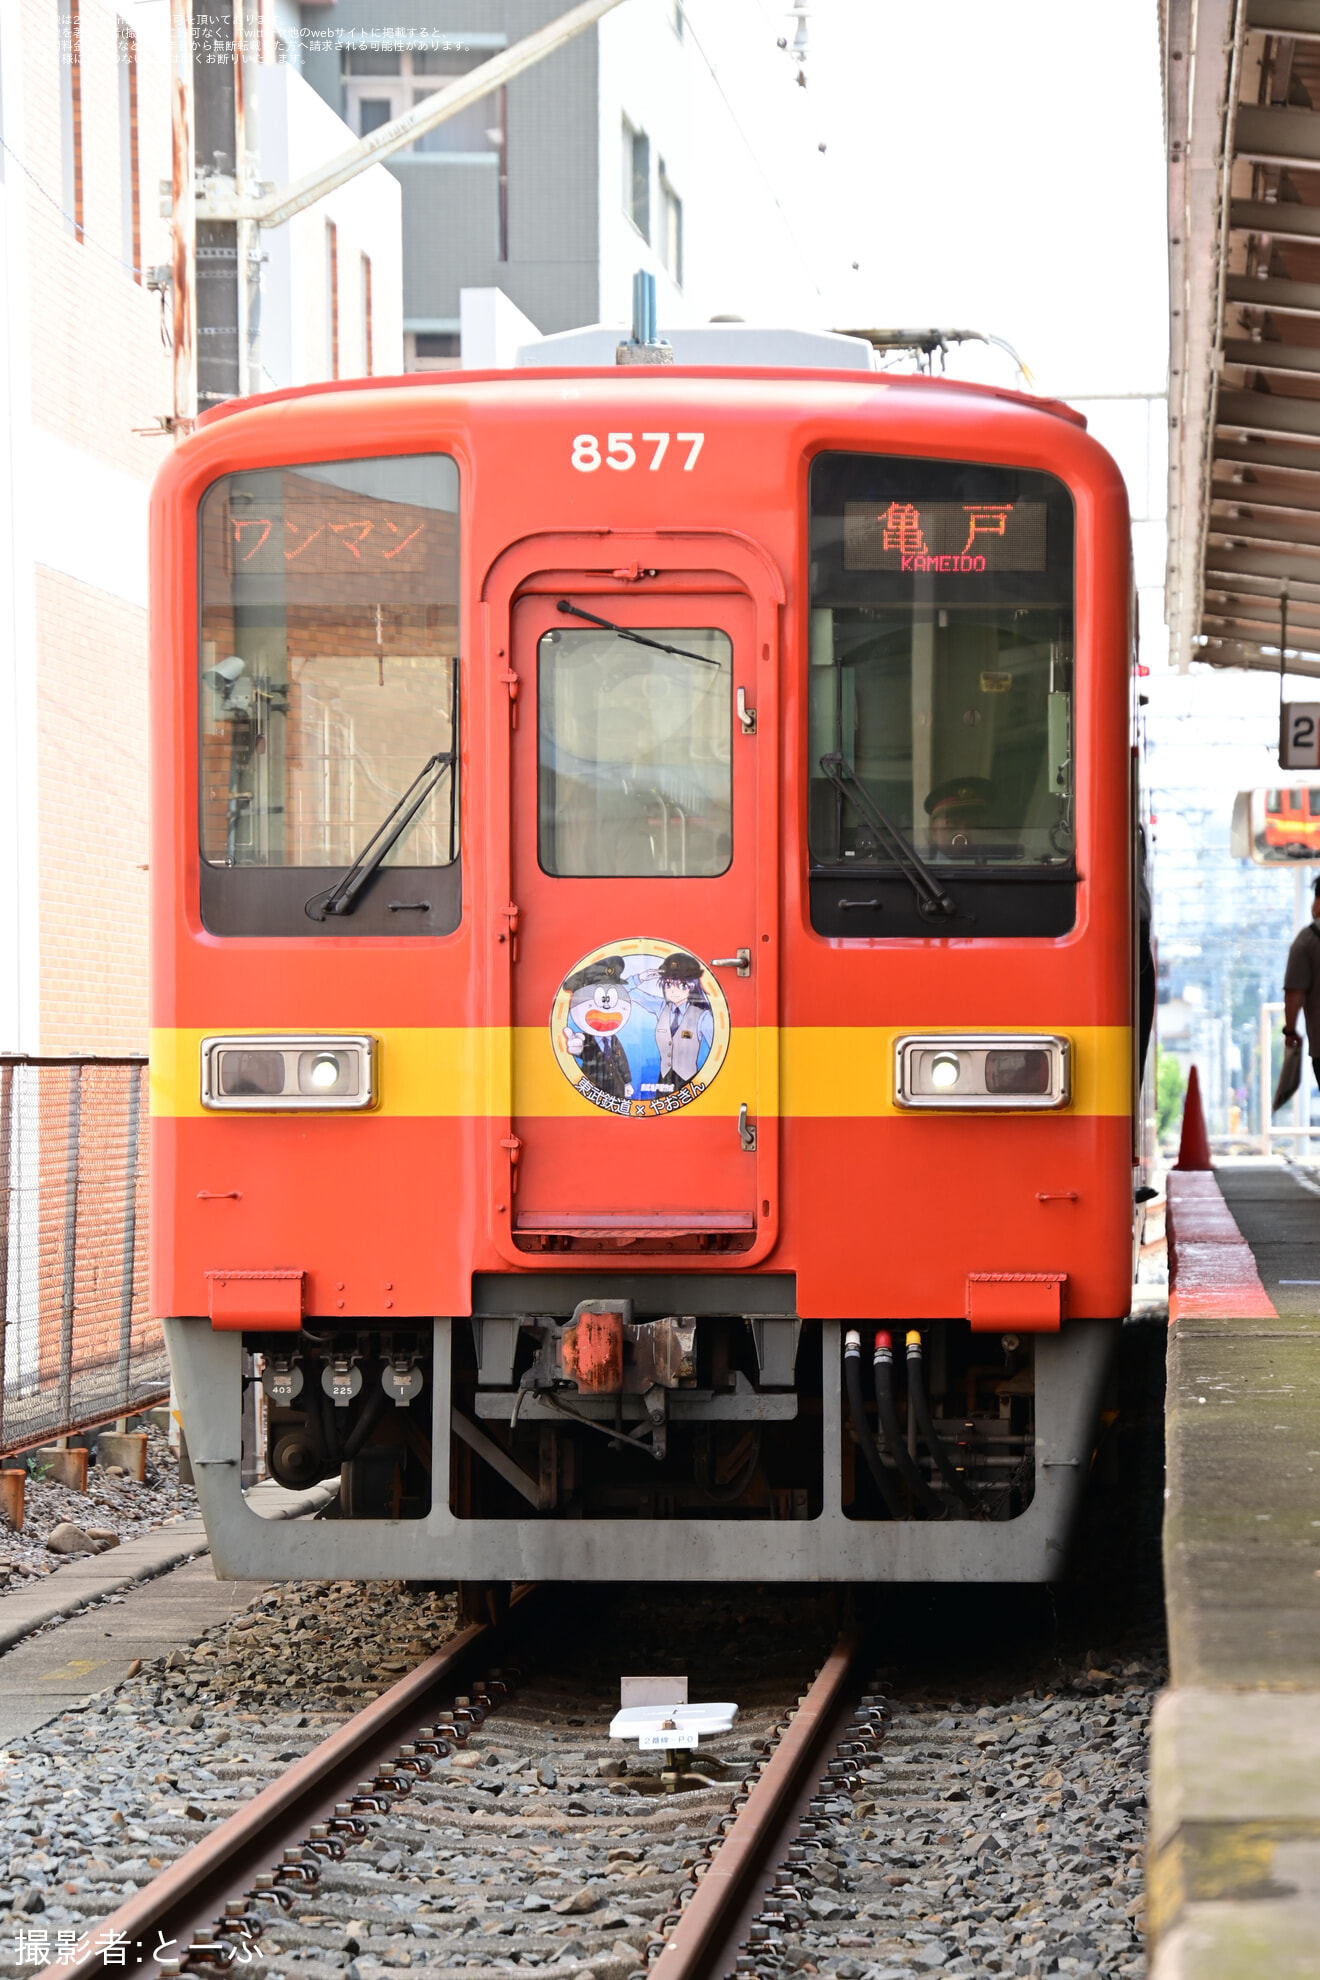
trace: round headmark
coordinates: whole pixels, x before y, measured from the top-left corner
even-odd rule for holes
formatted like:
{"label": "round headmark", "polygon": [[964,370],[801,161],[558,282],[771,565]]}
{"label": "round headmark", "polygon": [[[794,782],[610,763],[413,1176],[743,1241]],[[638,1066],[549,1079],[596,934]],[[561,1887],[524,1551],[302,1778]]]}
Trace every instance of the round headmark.
{"label": "round headmark", "polygon": [[647,1118],[676,1112],[696,1100],[715,1078],[727,1055],[731,1029],[726,997],[713,974],[695,954],[675,943],[637,936],[605,944],[580,959],[566,975],[555,996],[550,1019],[551,1044],[559,1066],[585,1102],[621,1117]]}

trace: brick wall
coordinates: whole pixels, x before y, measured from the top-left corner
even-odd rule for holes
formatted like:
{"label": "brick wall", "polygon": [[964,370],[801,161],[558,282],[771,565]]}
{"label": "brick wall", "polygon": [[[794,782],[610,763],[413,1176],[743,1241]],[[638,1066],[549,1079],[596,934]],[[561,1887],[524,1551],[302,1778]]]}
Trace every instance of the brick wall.
{"label": "brick wall", "polygon": [[143,1050],[147,1040],[147,628],[146,611],[40,566],[36,572],[41,1044],[43,1052]]}

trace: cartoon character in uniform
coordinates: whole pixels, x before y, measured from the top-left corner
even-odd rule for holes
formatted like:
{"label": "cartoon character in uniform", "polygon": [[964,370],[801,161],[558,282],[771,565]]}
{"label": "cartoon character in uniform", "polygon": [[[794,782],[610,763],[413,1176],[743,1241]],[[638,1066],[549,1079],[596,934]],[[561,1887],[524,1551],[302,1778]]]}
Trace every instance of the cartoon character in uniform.
{"label": "cartoon character in uniform", "polygon": [[[714,1037],[714,1016],[701,980],[701,966],[695,956],[686,951],[673,951],[664,958],[657,969],[640,976],[632,988],[642,992],[654,988],[661,998],[654,1032],[659,1058],[658,1093],[674,1093],[692,1080],[708,1055]],[[643,1000],[654,1009],[654,997],[643,995]]]}
{"label": "cartoon character in uniform", "polygon": [[634,1090],[630,1065],[619,1035],[631,1016],[632,1000],[624,979],[624,959],[610,954],[588,964],[569,977],[564,986],[570,994],[569,1014],[564,1033],[564,1047],[578,1064],[582,1077],[602,1092],[617,1100],[632,1099]]}

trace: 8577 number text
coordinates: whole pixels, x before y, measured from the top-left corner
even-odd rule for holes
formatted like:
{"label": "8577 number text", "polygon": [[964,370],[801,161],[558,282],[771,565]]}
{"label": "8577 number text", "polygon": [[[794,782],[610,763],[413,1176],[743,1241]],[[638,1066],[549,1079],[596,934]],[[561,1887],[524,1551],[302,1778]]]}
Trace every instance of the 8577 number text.
{"label": "8577 number text", "polygon": [[[605,446],[603,454],[599,437],[591,433],[575,435],[572,443],[571,464],[578,472],[592,473],[603,465],[617,471],[628,471],[637,465],[638,455],[632,432],[612,432],[605,436]],[[682,472],[692,472],[701,453],[705,437],[704,432],[645,432],[640,435],[640,444],[653,448],[651,456],[646,465],[651,472],[659,471],[669,449],[671,438],[689,450],[682,466]]]}

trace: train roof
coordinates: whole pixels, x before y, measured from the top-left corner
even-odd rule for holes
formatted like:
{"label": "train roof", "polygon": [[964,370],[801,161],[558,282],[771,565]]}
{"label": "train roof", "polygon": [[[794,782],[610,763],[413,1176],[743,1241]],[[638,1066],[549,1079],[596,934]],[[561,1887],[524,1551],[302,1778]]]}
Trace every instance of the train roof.
{"label": "train roof", "polygon": [[[198,414],[197,427],[209,426],[236,413],[313,397],[366,392],[461,389],[494,384],[530,390],[552,381],[622,379],[635,384],[641,380],[720,379],[789,383],[798,388],[807,383],[865,385],[1005,402],[1064,420],[1085,432],[1086,417],[1061,400],[1036,396],[1006,387],[926,375],[875,370],[857,365],[796,364],[779,358],[775,362],[724,364],[689,362],[660,366],[617,365],[612,359],[595,363],[520,364],[516,367],[467,371],[458,369],[319,381],[223,402]],[[863,342],[829,333],[793,333],[845,343]]]}

